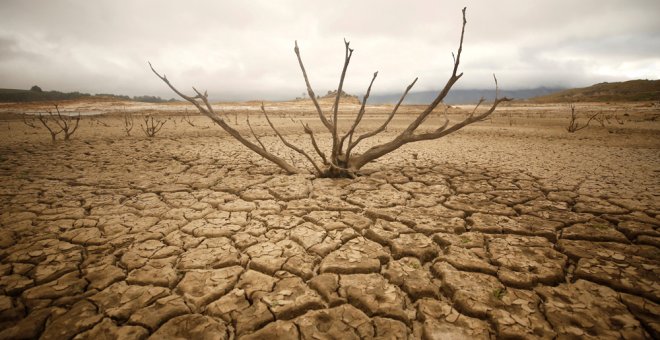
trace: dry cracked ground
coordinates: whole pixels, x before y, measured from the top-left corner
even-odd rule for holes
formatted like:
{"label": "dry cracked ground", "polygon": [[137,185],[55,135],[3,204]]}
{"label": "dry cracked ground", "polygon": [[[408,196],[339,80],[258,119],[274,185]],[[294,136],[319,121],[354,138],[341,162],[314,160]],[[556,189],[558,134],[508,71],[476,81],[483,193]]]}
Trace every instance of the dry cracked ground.
{"label": "dry cracked ground", "polygon": [[[660,337],[660,207],[657,178],[652,173],[633,190],[610,178],[543,177],[512,165],[499,154],[486,165],[475,166],[463,150],[480,145],[469,133],[441,143],[428,143],[412,157],[408,148],[366,169],[364,175],[354,180],[315,179],[304,175],[287,176],[232,141],[214,137],[96,140],[75,140],[68,143],[18,143],[3,145],[0,166],[0,339],[157,339],[178,338],[201,339],[437,339],[544,338],[643,339]],[[434,148],[453,147],[455,163],[444,162]],[[651,149],[647,163],[657,167],[657,154]],[[538,167],[552,161],[548,156]]]}

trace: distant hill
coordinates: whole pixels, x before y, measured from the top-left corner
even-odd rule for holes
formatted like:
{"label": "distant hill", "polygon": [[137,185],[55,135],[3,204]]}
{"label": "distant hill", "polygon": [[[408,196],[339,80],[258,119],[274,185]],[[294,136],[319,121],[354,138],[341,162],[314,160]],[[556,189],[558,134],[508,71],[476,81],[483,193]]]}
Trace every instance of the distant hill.
{"label": "distant hill", "polygon": [[0,89],[0,102],[21,102],[44,101],[69,100],[90,97],[91,95],[87,93],[74,92],[66,93],[55,91],[42,91],[37,87],[38,90],[5,89]]}
{"label": "distant hill", "polygon": [[632,101],[656,101],[660,100],[660,80],[634,80],[622,82],[602,83],[583,88],[570,89],[547,95],[532,98],[530,101],[539,103],[554,102],[603,102]]}
{"label": "distant hill", "polygon": [[[449,104],[470,104],[477,103],[482,97],[489,101],[493,101],[495,92],[493,89],[456,89],[450,91],[446,98],[444,99],[444,103]],[[500,91],[500,97],[504,96],[516,99],[526,99],[539,96],[546,95],[564,90],[564,88],[556,88],[538,87],[540,88],[517,90],[512,90]],[[403,104],[429,104],[435,99],[439,91],[424,91],[420,92],[413,92],[409,93]],[[376,104],[388,104],[397,103],[402,93],[394,94],[372,95],[368,100],[369,103]]]}
{"label": "distant hill", "polygon": [[[329,90],[324,96],[317,95],[317,100],[320,102],[329,102],[334,103],[337,94],[337,90]],[[359,104],[361,103],[356,95],[352,95],[342,91],[340,97],[342,103]],[[307,97],[298,97],[294,99],[297,101],[302,100],[307,100]]]}
{"label": "distant hill", "polygon": [[156,103],[177,101],[173,99],[169,99],[169,100],[154,96],[136,96],[132,98],[124,95],[104,94],[100,94],[92,95],[88,93],[75,92],[43,91],[37,86],[34,86],[31,90],[11,89],[0,89],[0,102],[27,102],[50,101],[70,100],[86,98],[110,98],[124,100],[131,100],[141,102],[147,102]]}

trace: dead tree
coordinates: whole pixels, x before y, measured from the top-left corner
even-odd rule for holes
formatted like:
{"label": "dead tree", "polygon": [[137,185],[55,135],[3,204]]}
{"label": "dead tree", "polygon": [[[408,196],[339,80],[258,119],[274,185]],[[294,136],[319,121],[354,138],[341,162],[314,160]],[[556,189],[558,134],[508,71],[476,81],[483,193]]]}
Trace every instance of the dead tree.
{"label": "dead tree", "polygon": [[[78,116],[62,115],[57,104],[55,104],[56,114],[54,114],[51,110],[47,110],[48,117],[44,117],[40,112],[37,117],[44,127],[48,130],[51,135],[52,142],[56,142],[56,136],[63,132],[64,134],[64,140],[68,141],[78,128],[81,117],[79,113]],[[54,121],[56,126],[51,126],[47,123],[50,121]]]}
{"label": "dead tree", "polygon": [[[309,125],[303,124],[303,130],[308,135],[317,157],[312,157],[308,152],[286,140],[272,123],[263,104],[261,109],[271,128],[279,138],[283,144],[309,161],[314,173],[320,177],[354,177],[363,166],[409,143],[437,139],[457,131],[466,126],[482,120],[492,114],[499,104],[510,99],[498,97],[499,93],[495,75],[495,99],[489,109],[481,113],[472,112],[460,122],[449,125],[449,120],[446,116],[444,123],[430,131],[421,132],[417,131],[447,95],[452,87],[464,75],[458,71],[461,57],[466,23],[465,7],[462,11],[462,26],[458,50],[454,57],[453,69],[451,75],[434,100],[399,134],[390,141],[370,147],[361,153],[356,152],[356,148],[362,141],[375,136],[386,130],[407,95],[416,82],[417,78],[405,89],[400,99],[382,125],[373,130],[360,134],[355,133],[365,113],[365,106],[378,73],[375,72],[353,122],[349,129],[343,132],[339,130],[338,110],[347,69],[353,53],[348,41],[344,41],[345,49],[344,61],[334,102],[329,113],[323,111],[312,88],[296,41],[294,49],[306,86],[308,94],[324,127],[332,137],[332,145],[329,155],[322,151],[317,143],[315,134]],[[228,119],[218,114],[209,102],[207,92],[202,93],[193,87],[195,95],[190,96],[183,93],[170,83],[166,76],[158,73],[149,62],[150,69],[178,95],[195,106],[202,114],[207,116],[239,142],[262,157],[274,163],[288,173],[293,174],[305,171],[266,149],[262,143],[254,143],[229,124]]]}
{"label": "dead tree", "polygon": [[600,111],[599,114],[594,117],[594,119],[602,126],[600,127],[605,127],[605,124],[606,120],[609,124],[609,119],[608,121],[606,115],[604,115],[603,116],[602,111]]}
{"label": "dead tree", "polygon": [[193,127],[197,127],[196,126],[192,121],[191,117],[186,110],[186,111],[182,117],[181,120],[182,122],[186,122],[188,124]]}
{"label": "dead tree", "polygon": [[124,125],[124,129],[128,137],[130,134],[134,126],[134,123],[133,116],[131,113],[125,112],[123,117]]}
{"label": "dead tree", "polygon": [[110,125],[100,120],[99,118],[95,117],[91,117],[90,122],[90,123],[95,122],[97,126],[98,125],[101,125],[105,127],[110,127]]}
{"label": "dead tree", "polygon": [[193,127],[203,129],[207,129],[210,127],[203,125],[198,125],[194,123],[192,117],[186,110],[184,114],[181,118],[181,122],[184,122]]}
{"label": "dead tree", "polygon": [[57,135],[63,131],[61,129],[57,130],[57,127],[51,127],[47,122],[52,119],[47,118],[49,117],[44,117],[40,112],[38,115],[38,119],[42,124],[48,130],[51,135],[52,142],[55,143]]}
{"label": "dead tree", "polygon": [[601,113],[602,112],[598,112],[590,117],[584,125],[580,125],[577,120],[578,118],[577,114],[575,110],[575,106],[574,104],[570,104],[571,114],[570,121],[569,119],[569,124],[566,128],[569,133],[573,133],[588,127],[589,123]]}
{"label": "dead tree", "polygon": [[155,119],[152,115],[148,115],[143,117],[144,125],[140,123],[140,126],[147,137],[153,137],[161,130],[163,126],[166,122],[166,120]]}
{"label": "dead tree", "polygon": [[29,118],[28,120],[27,115],[28,114],[23,114],[23,123],[27,126],[34,129],[38,129],[39,128],[36,124],[36,122],[34,117]]}
{"label": "dead tree", "polygon": [[[56,118],[54,120],[64,133],[64,140],[67,141],[71,138],[69,137],[74,134],[78,127],[81,116],[80,114],[76,115],[78,116],[62,115],[57,104],[55,104],[56,114]],[[49,116],[54,117],[52,111],[48,110]],[[75,123],[75,125],[72,124]]]}

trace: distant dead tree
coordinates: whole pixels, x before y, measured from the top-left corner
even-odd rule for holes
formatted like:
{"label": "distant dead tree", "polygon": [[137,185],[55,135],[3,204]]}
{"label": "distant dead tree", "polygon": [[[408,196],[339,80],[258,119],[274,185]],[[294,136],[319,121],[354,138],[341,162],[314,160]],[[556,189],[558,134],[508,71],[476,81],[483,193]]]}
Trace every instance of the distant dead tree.
{"label": "distant dead tree", "polygon": [[[80,113],[76,116],[66,115],[62,115],[57,104],[55,104],[56,115],[51,110],[47,110],[48,116],[46,117],[39,113],[38,115],[38,119],[51,135],[52,142],[56,142],[56,136],[60,133],[64,132],[64,140],[68,141],[73,134],[77,131],[81,117]],[[55,126],[49,126],[48,121],[55,122]]]}
{"label": "distant dead tree", "polygon": [[594,121],[595,120],[602,126],[600,127],[605,127],[605,122],[608,122],[609,125],[609,120],[606,115],[604,115],[603,116],[602,111],[600,111],[599,114],[594,117]]}
{"label": "distant dead tree", "polygon": [[55,143],[57,135],[63,131],[60,129],[58,130],[56,126],[52,127],[47,122],[51,120],[47,117],[44,117],[40,112],[38,115],[38,119],[42,124],[48,130],[51,135],[51,139],[53,143]]}
{"label": "distant dead tree", "polygon": [[191,117],[186,110],[184,114],[182,116],[181,121],[186,123],[193,127],[196,127],[196,125],[192,122]]}
{"label": "distant dead tree", "polygon": [[27,126],[34,129],[38,129],[40,127],[36,125],[36,118],[32,117],[28,118],[28,116],[27,114],[23,114],[23,123]]}
{"label": "distant dead tree", "polygon": [[[354,177],[363,166],[409,143],[437,139],[457,131],[466,126],[482,120],[492,114],[500,103],[511,99],[499,97],[497,81],[494,75],[495,85],[495,99],[489,109],[482,113],[472,113],[459,122],[449,126],[449,120],[446,116],[444,123],[430,131],[417,132],[418,128],[422,125],[447,95],[452,87],[462,76],[458,71],[462,51],[466,22],[465,7],[462,11],[462,28],[457,53],[452,55],[454,59],[452,74],[434,100],[400,133],[390,141],[373,146],[361,153],[355,151],[360,142],[377,135],[386,130],[406,96],[416,82],[417,78],[405,89],[400,99],[382,125],[371,131],[357,135],[356,130],[365,113],[365,106],[378,73],[375,72],[353,122],[349,129],[343,133],[339,129],[338,110],[346,73],[353,51],[349,46],[350,42],[344,41],[345,49],[344,62],[330,117],[324,113],[312,88],[296,41],[294,49],[307,89],[307,93],[313,104],[324,127],[332,137],[332,148],[327,156],[317,144],[315,133],[308,124],[303,124],[303,130],[309,136],[311,145],[318,157],[316,160],[305,150],[291,143],[279,132],[270,119],[263,104],[261,110],[271,128],[283,144],[309,161],[317,177]],[[222,116],[217,113],[209,102],[207,92],[202,93],[193,87],[195,95],[190,97],[178,90],[165,76],[158,73],[149,62],[150,69],[178,95],[192,104],[203,114],[207,116],[239,142],[262,157],[272,162],[290,174],[305,172],[309,169],[299,168],[283,158],[267,150],[251,128],[252,134],[257,141],[257,145],[229,124],[227,115]]]}
{"label": "distant dead tree", "polygon": [[[57,119],[54,120],[60,127],[64,133],[64,140],[66,141],[70,139],[70,136],[74,134],[78,127],[81,117],[80,112],[77,116],[63,115],[62,116],[57,104],[55,106],[57,115]],[[48,111],[49,115],[53,116],[53,113],[50,111]],[[71,124],[75,122],[75,126]]]}
{"label": "distant dead tree", "polygon": [[140,123],[140,126],[147,137],[153,137],[161,130],[163,126],[166,122],[166,120],[155,119],[152,115],[147,115],[143,117],[144,125]]}
{"label": "distant dead tree", "polygon": [[575,110],[575,104],[570,103],[571,114],[571,118],[570,116],[569,124],[566,129],[569,133],[573,133],[588,127],[589,123],[595,118],[603,112],[601,111],[600,111],[589,117],[587,121],[584,125],[580,125],[577,120],[578,118],[577,114]]}
{"label": "distant dead tree", "polygon": [[109,127],[110,125],[104,122],[100,119],[97,117],[91,116],[90,123],[91,125],[93,122],[97,125],[101,125],[105,127]]}
{"label": "distant dead tree", "polygon": [[210,127],[203,125],[198,125],[194,123],[192,117],[188,112],[187,109],[181,119],[181,122],[184,122],[193,127],[199,128],[202,129],[207,129]]}
{"label": "distant dead tree", "polygon": [[125,130],[127,136],[130,136],[130,134],[134,126],[134,121],[133,116],[131,113],[125,112],[123,117],[124,127],[124,132]]}

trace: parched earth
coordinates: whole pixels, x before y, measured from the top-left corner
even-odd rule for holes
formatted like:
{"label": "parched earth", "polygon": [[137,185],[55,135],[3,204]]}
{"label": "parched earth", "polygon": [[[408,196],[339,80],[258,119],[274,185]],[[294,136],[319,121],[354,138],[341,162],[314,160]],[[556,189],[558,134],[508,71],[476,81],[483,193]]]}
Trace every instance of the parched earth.
{"label": "parched earth", "polygon": [[402,160],[378,162],[355,180],[315,179],[305,175],[288,176],[226,139],[202,138],[96,140],[54,144],[17,144],[3,147],[0,162],[0,339],[136,339],[143,338],[266,339],[547,338],[640,339],[660,337],[660,204],[655,187],[626,195],[609,189],[608,180],[544,178],[489,161],[492,166],[478,166],[464,162],[449,163],[399,151]]}

